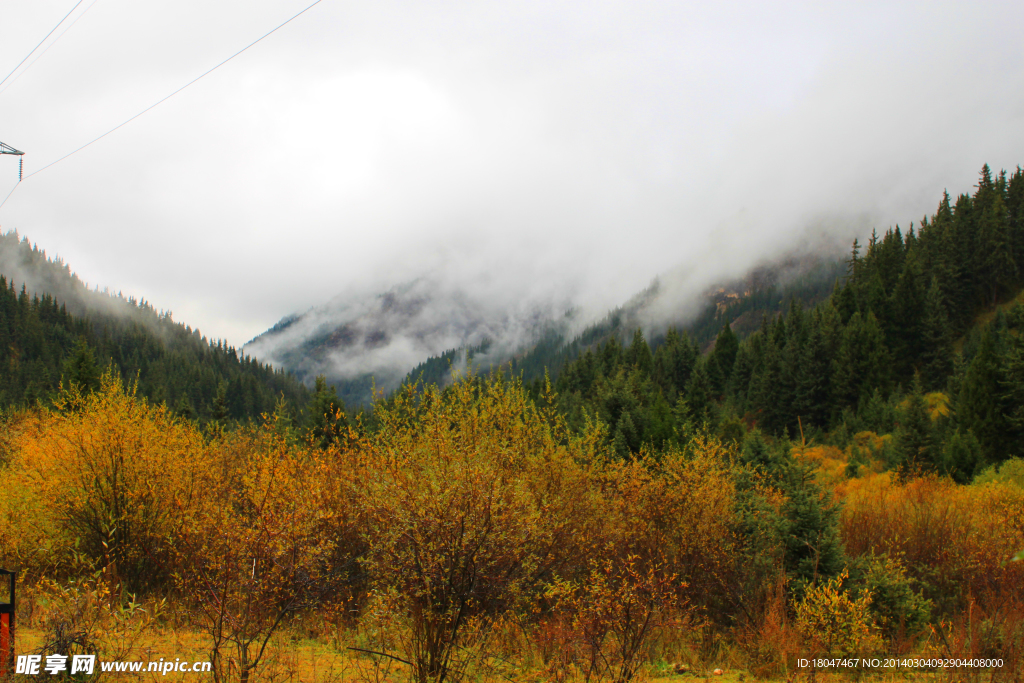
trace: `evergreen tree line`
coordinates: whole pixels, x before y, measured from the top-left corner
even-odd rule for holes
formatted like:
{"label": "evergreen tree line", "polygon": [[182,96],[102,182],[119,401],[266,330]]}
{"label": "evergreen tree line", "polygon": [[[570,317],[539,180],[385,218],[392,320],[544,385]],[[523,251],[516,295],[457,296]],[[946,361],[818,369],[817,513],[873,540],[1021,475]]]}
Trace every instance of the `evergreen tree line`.
{"label": "evergreen tree line", "polygon": [[49,398],[61,384],[75,383],[88,392],[99,387],[101,373],[109,366],[128,381],[138,381],[137,395],[156,403],[165,403],[184,416],[202,421],[243,421],[265,413],[297,411],[306,406],[310,392],[294,378],[239,352],[222,341],[212,342],[190,327],[173,322],[169,314],[160,314],[148,304],[88,290],[62,263],[50,260],[37,249],[12,233],[2,236],[5,264],[17,263],[16,271],[69,300],[70,305],[50,292],[35,293],[0,274],[0,408],[30,405]]}
{"label": "evergreen tree line", "polygon": [[827,299],[807,311],[795,296],[784,314],[762,318],[761,328],[740,342],[729,323],[722,326],[711,352],[704,356],[692,336],[671,329],[653,351],[639,329],[626,347],[614,337],[589,347],[560,370],[556,383],[559,406],[578,428],[594,414],[603,421],[617,452],[624,456],[648,444],[654,448],[705,421],[726,438],[738,441],[751,426],[769,435],[801,439],[816,438],[843,445],[863,430],[892,435],[885,448],[892,467],[940,470],[967,481],[981,465],[1024,453],[1024,307],[1012,300],[1024,284],[1024,173],[994,177],[986,164],[974,195],[962,195],[954,202],[945,193],[935,215],[903,234],[899,227],[871,237],[865,249],[855,240],[846,275]]}
{"label": "evergreen tree line", "polygon": [[[681,327],[693,342],[701,348],[710,346],[725,323],[729,322],[740,335],[753,331],[761,317],[778,315],[792,299],[814,304],[830,297],[832,284],[844,267],[843,261],[826,259],[817,262],[803,274],[780,282],[768,268],[759,282],[753,282],[744,295],[722,304],[709,299],[699,315]],[[530,386],[535,396],[541,392],[545,375],[556,377],[588,350],[592,351],[613,337],[619,345],[628,342],[633,332],[630,321],[635,321],[643,305],[658,295],[659,285],[656,283],[636,297],[634,302],[613,310],[602,320],[590,325],[571,339],[566,329],[571,325],[574,311],[567,311],[563,320],[551,323],[531,346],[505,361],[512,374],[520,377]],[[406,376],[402,384],[445,385],[451,381],[452,368],[465,360],[469,362],[490,350],[491,344],[485,341],[481,346],[451,349],[420,364]],[[336,382],[345,402],[365,404],[372,378],[366,377]],[[652,335],[650,346],[654,351],[670,339],[665,329]],[[478,363],[476,368],[486,370],[486,366]]]}

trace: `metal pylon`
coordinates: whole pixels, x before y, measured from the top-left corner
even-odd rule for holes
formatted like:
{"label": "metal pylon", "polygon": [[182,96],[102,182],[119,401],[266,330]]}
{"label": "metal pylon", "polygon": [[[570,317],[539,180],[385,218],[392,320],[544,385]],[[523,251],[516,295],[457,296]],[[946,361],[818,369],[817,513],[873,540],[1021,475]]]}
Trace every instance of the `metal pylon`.
{"label": "metal pylon", "polygon": [[20,157],[19,162],[19,183],[21,182],[23,175],[23,160],[24,152],[16,149],[0,141],[0,154],[18,155]]}

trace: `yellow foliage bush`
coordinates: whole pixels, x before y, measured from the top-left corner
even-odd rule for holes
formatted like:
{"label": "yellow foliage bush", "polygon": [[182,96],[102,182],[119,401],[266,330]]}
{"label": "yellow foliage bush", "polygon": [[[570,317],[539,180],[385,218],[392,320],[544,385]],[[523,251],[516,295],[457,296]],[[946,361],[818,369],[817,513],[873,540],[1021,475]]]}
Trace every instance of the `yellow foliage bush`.
{"label": "yellow foliage bush", "polygon": [[740,540],[735,533],[735,484],[731,475],[731,453],[718,442],[699,436],[684,450],[670,446],[656,458],[648,453],[628,462],[611,461],[607,464],[600,476],[606,502],[603,514],[608,535],[605,544],[615,548],[620,560],[629,555],[641,557],[650,564],[661,563],[679,578],[679,597],[698,605],[727,603],[733,589]]}
{"label": "yellow foliage bush", "polygon": [[108,576],[125,579],[133,590],[144,586],[148,581],[162,576],[163,569],[154,562],[175,521],[175,502],[192,500],[201,494],[200,483],[207,451],[202,437],[190,423],[174,418],[164,406],[153,406],[134,397],[134,387],[126,387],[119,378],[107,372],[98,392],[83,395],[73,388],[59,395],[54,410],[33,411],[25,420],[15,439],[8,470],[0,482],[0,514],[9,525],[2,560],[39,572],[82,556],[107,571]]}
{"label": "yellow foliage bush", "polygon": [[249,427],[218,436],[211,444],[203,494],[190,506],[183,501],[175,501],[180,521],[174,532],[171,551],[175,562],[175,582],[193,610],[193,623],[210,636],[210,656],[215,681],[227,679],[229,668],[245,683],[261,665],[270,638],[287,617],[318,606],[330,595],[338,576],[332,564],[336,548],[325,489],[332,485],[320,454],[293,449],[270,422],[262,427]]}
{"label": "yellow foliage bush", "polygon": [[970,596],[994,606],[1008,596],[1024,594],[1024,565],[1006,562],[1024,543],[1024,491],[1011,485],[961,486],[948,479],[927,476],[900,483],[887,473],[847,481],[836,489],[844,503],[841,519],[841,530],[847,552],[852,555],[881,554],[900,558],[911,573],[928,589],[925,593],[946,611],[962,608]]}
{"label": "yellow foliage bush", "polygon": [[866,592],[855,598],[842,588],[849,574],[844,570],[839,576],[808,588],[803,599],[795,606],[797,628],[813,647],[812,656],[839,657],[860,656],[875,645],[871,629],[872,625],[870,612],[871,594]]}
{"label": "yellow foliage bush", "polygon": [[543,582],[576,558],[587,556],[594,540],[589,524],[601,518],[594,513],[599,499],[590,487],[590,465],[597,436],[570,437],[558,423],[551,424],[526,397],[519,383],[497,379],[481,383],[469,378],[440,393],[432,387],[420,392],[411,387],[376,410],[381,430],[356,442],[349,457],[362,466],[359,505],[365,514],[364,539],[368,550],[363,561],[376,592],[395,597],[377,602],[395,608],[408,627],[408,637],[401,642],[403,659],[412,663],[418,681],[450,679],[466,668],[473,651],[462,646],[470,621],[478,634],[485,623],[521,606]]}

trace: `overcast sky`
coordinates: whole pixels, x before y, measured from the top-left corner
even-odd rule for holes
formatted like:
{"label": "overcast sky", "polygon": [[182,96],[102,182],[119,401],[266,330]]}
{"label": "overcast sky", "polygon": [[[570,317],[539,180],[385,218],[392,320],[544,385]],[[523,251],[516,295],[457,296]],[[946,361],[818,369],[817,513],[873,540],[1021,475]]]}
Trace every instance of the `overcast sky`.
{"label": "overcast sky", "polygon": [[[859,231],[904,224],[933,211],[942,190],[971,191],[982,163],[1011,168],[1024,161],[1024,3],[504,2],[323,2],[200,82],[98,143],[25,181],[0,211],[0,227],[17,230],[68,261],[85,281],[147,299],[210,335],[241,344],[288,313],[303,311],[343,292],[381,288],[433,268],[514,299],[557,288],[596,308],[618,304],[665,270],[681,265],[712,277],[739,273],[759,259],[824,232],[844,241]],[[144,109],[302,9],[313,0],[86,0],[47,44],[75,24],[27,70],[0,86],[0,140],[25,151],[26,174],[40,168]],[[1,0],[0,79],[72,8],[74,0]],[[0,156],[0,195],[17,181],[17,159]]]}

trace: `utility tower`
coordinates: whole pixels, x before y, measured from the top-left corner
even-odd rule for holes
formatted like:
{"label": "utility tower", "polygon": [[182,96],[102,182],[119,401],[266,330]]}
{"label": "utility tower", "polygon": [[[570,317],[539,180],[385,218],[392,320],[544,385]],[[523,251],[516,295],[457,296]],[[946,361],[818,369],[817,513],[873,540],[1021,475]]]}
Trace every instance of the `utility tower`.
{"label": "utility tower", "polygon": [[0,141],[0,154],[16,155],[22,157],[19,161],[19,183],[22,178],[24,152],[18,150]]}

